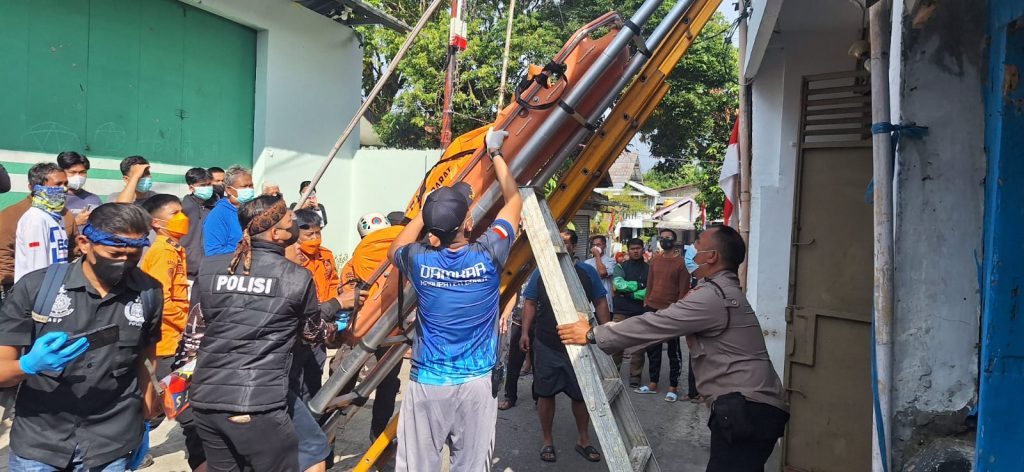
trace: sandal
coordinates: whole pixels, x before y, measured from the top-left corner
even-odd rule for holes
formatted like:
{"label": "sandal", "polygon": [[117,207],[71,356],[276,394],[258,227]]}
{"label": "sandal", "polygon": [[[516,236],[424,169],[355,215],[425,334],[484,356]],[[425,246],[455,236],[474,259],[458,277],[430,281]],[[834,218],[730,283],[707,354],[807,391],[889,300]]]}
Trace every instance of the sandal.
{"label": "sandal", "polygon": [[651,390],[648,386],[645,385],[638,388],[634,389],[634,392],[638,394],[656,394],[659,393],[655,390]]}
{"label": "sandal", "polygon": [[584,447],[577,444],[575,447],[576,452],[577,452],[587,460],[591,462],[600,462],[602,456],[601,455],[596,448],[591,445]]}
{"label": "sandal", "polygon": [[497,409],[502,411],[507,410],[515,406],[516,406],[516,400],[515,400],[506,399],[498,403]]}
{"label": "sandal", "polygon": [[548,445],[543,447],[540,453],[540,457],[542,461],[549,462],[556,462],[556,456],[555,449],[552,445]]}
{"label": "sandal", "polygon": [[675,402],[679,399],[677,393],[673,392],[669,392],[666,394],[665,401],[668,402]]}

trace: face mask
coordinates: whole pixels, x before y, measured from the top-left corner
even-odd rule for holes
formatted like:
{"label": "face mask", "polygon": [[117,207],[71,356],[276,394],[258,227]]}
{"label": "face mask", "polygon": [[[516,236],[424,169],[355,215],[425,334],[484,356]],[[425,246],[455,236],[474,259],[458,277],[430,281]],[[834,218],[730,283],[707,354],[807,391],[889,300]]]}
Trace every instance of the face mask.
{"label": "face mask", "polygon": [[34,185],[33,189],[32,200],[32,205],[52,213],[59,213],[65,208],[66,198],[66,189],[62,186],[49,187],[51,186]]}
{"label": "face mask", "polygon": [[688,271],[692,274],[696,271],[699,266],[694,260],[697,250],[691,245],[687,245],[685,248],[684,262]]}
{"label": "face mask", "polygon": [[236,189],[237,193],[236,200],[241,203],[246,203],[251,201],[255,199],[255,190],[252,188],[242,188]]}
{"label": "face mask", "polygon": [[179,212],[165,222],[165,229],[171,237],[179,239],[188,234],[189,228],[189,220],[187,216],[184,212]]}
{"label": "face mask", "polygon": [[315,239],[311,240],[307,240],[300,243],[300,250],[304,253],[310,255],[316,254],[319,250],[322,243],[322,239]]}
{"label": "face mask", "polygon": [[292,227],[289,229],[290,235],[289,239],[284,241],[284,246],[286,247],[290,246],[294,244],[298,241],[299,235],[299,229],[298,225],[293,223]]}
{"label": "face mask", "polygon": [[215,193],[220,197],[224,197],[225,193],[225,185],[221,184],[219,185],[212,185],[214,193]]}
{"label": "face mask", "polygon": [[136,188],[137,191],[142,193],[149,192],[152,187],[152,177],[143,177],[138,181]]}
{"label": "face mask", "polygon": [[119,260],[107,258],[94,253],[96,262],[92,264],[93,270],[99,280],[110,287],[115,286],[121,282],[129,268],[127,260]]}
{"label": "face mask", "polygon": [[670,238],[660,238],[659,240],[659,244],[662,249],[666,251],[672,249],[675,243],[674,239]]}
{"label": "face mask", "polygon": [[79,190],[84,187],[84,185],[87,179],[86,175],[74,175],[69,177],[68,178],[68,188],[75,190]]}
{"label": "face mask", "polygon": [[208,200],[213,197],[214,191],[214,186],[200,186],[198,187],[194,187],[193,191],[193,195],[197,198],[204,201]]}

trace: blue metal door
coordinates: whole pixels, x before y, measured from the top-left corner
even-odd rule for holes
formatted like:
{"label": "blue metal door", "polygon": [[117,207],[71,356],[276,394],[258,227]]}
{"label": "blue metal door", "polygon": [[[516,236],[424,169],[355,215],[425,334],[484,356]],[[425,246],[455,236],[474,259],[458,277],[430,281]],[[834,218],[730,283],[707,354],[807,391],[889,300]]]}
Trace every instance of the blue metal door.
{"label": "blue metal door", "polygon": [[983,306],[979,412],[976,471],[1024,471],[1024,453],[1020,450],[1024,440],[1024,410],[1021,399],[1024,388],[1024,278],[1024,84],[1021,80],[1024,73],[1024,7],[1019,0],[992,0],[990,4],[990,82],[986,91],[986,128],[987,164],[985,222],[985,253],[982,271]]}

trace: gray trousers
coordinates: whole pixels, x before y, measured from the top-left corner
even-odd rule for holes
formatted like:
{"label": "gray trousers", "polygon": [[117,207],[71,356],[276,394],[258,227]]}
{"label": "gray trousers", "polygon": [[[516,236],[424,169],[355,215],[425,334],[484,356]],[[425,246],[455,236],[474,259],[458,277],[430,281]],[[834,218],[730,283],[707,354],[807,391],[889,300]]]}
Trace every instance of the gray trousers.
{"label": "gray trousers", "polygon": [[432,472],[441,470],[441,451],[446,442],[450,446],[451,472],[481,472],[489,470],[494,447],[497,402],[491,393],[491,377],[487,376],[459,385],[443,386],[425,385],[414,382],[409,383],[401,406],[398,430],[398,446],[396,471]]}

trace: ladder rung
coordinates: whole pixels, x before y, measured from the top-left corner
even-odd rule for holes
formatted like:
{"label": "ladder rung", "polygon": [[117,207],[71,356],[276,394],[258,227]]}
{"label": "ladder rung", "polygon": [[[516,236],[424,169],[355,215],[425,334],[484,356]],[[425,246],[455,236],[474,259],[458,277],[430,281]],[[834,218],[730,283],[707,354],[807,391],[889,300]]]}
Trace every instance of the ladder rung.
{"label": "ladder rung", "polygon": [[621,379],[607,379],[603,381],[603,386],[608,404],[612,404],[624,390],[624,389]]}
{"label": "ladder rung", "polygon": [[630,462],[633,467],[633,470],[637,472],[642,472],[646,470],[647,464],[652,456],[652,450],[650,446],[642,445],[633,448],[630,452]]}

